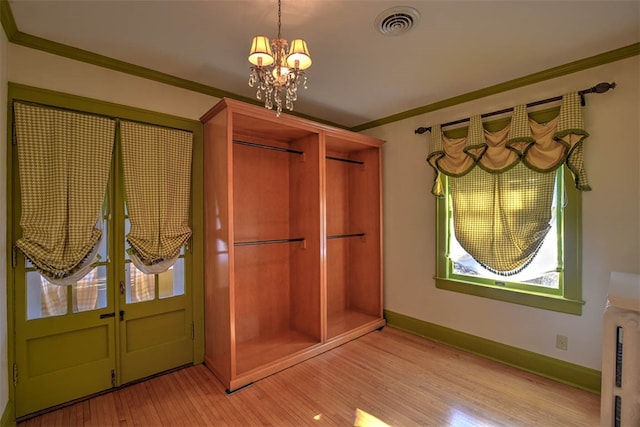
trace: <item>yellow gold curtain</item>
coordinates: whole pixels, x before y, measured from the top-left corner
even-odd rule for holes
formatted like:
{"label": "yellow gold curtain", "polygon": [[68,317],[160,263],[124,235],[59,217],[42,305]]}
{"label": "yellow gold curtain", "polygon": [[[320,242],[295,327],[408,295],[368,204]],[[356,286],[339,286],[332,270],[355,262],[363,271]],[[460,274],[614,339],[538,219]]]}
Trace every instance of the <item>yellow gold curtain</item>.
{"label": "yellow gold curtain", "polygon": [[508,275],[517,273],[529,264],[541,246],[550,226],[556,169],[566,163],[574,177],[577,188],[584,191],[590,190],[583,164],[583,141],[589,135],[584,129],[579,95],[575,92],[564,95],[558,116],[546,123],[539,123],[528,117],[525,104],[515,107],[509,126],[495,132],[484,130],[480,115],[471,117],[467,136],[462,138],[447,138],[439,125],[433,126],[427,163],[437,171],[432,193],[437,197],[445,196],[441,175],[448,175],[453,215],[453,228],[458,242],[473,258],[486,268],[499,274]]}
{"label": "yellow gold curtain", "polygon": [[130,246],[128,252],[133,263],[141,271],[148,274],[163,272],[173,265],[178,258],[181,248],[191,236],[191,230],[189,226],[189,207],[191,174],[192,136],[190,132],[126,121],[121,121],[121,133],[125,188],[127,209],[131,227],[127,239]]}
{"label": "yellow gold curtain", "polygon": [[20,223],[23,233],[16,245],[36,267],[49,282],[60,285],[74,284],[91,270],[102,235],[101,209],[108,179],[116,124],[112,119],[36,105],[15,102],[13,106],[22,205]]}
{"label": "yellow gold curtain", "polygon": [[577,91],[564,95],[558,116],[546,123],[539,123],[528,117],[525,105],[515,106],[510,125],[496,132],[490,132],[484,129],[479,115],[471,118],[467,137],[452,139],[445,136],[439,124],[433,125],[427,161],[436,171],[436,181],[431,193],[437,196],[443,196],[441,185],[438,181],[441,173],[453,177],[465,175],[473,168],[477,166],[491,173],[501,173],[521,162],[530,169],[540,172],[547,172],[555,170],[565,162],[574,175],[577,188],[584,191],[590,190],[583,164],[583,141],[588,135],[584,128],[579,96]]}

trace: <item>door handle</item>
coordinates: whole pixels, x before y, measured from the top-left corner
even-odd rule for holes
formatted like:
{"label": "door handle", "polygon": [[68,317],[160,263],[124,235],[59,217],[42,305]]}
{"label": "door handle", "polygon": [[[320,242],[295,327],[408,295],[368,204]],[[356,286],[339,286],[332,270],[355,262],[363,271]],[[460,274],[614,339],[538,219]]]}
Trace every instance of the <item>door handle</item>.
{"label": "door handle", "polygon": [[126,311],[123,310],[119,311],[119,320],[122,321],[124,320],[124,316],[125,312]]}
{"label": "door handle", "polygon": [[113,313],[108,313],[102,314],[99,316],[101,320],[102,319],[108,318],[115,317],[115,312],[111,312]]}

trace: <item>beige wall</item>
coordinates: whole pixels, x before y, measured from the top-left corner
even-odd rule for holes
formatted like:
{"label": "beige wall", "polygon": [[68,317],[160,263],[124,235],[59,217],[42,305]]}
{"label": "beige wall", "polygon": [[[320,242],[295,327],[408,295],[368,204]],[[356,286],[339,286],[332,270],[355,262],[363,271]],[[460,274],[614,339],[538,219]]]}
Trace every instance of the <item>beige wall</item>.
{"label": "beige wall", "polygon": [[10,82],[23,84],[96,99],[197,120],[220,99],[206,95],[182,89],[85,63],[71,60],[55,55],[9,43],[9,54],[8,78]]}
{"label": "beige wall", "polygon": [[7,99],[7,50],[8,44],[6,36],[3,30],[0,30],[0,143],[0,205],[2,210],[0,224],[0,346],[0,418],[8,402],[8,365],[7,318],[6,313],[7,301],[6,297],[7,293],[6,281],[7,273],[7,263],[6,228],[7,224],[6,217],[7,202],[6,185],[7,163],[6,157],[7,153],[6,125],[7,109],[6,111]]}
{"label": "beige wall", "polygon": [[[383,148],[385,308],[429,322],[594,369],[600,370],[601,356],[602,312],[605,305],[610,271],[640,273],[640,176],[639,172],[640,60],[638,56],[628,59],[468,103],[372,129],[365,132],[388,141]],[[587,107],[583,109],[587,129],[591,136],[585,142],[586,168],[593,191],[583,194],[583,298],[586,302],[582,316],[563,314],[437,289],[434,284],[435,264],[434,259],[435,213],[434,200],[430,193],[434,171],[425,164],[428,134],[420,136],[414,134],[414,128],[467,117],[590,87],[602,81],[614,81],[619,85],[615,90],[605,94],[587,96]],[[568,336],[568,352],[555,349],[556,333]]]}
{"label": "beige wall", "polygon": [[[385,267],[385,308],[430,322],[595,369],[600,369],[601,335],[601,317],[605,302],[609,271],[639,272],[639,161],[639,57],[611,64],[377,128],[366,132],[388,141],[383,150],[384,183]],[[435,289],[434,282],[434,201],[429,192],[434,173],[425,165],[426,137],[413,135],[415,127],[464,117],[589,87],[601,81],[616,81],[619,86],[615,91],[602,95],[590,95],[584,114],[590,136],[586,143],[587,169],[593,191],[583,197],[584,263],[583,297],[587,301],[582,316],[567,315]],[[216,103],[216,98],[180,89],[15,45],[9,45],[8,77],[10,81],[196,119]],[[555,350],[555,335],[559,333],[569,337],[569,351]],[[614,168],[606,169],[606,162],[613,162]]]}

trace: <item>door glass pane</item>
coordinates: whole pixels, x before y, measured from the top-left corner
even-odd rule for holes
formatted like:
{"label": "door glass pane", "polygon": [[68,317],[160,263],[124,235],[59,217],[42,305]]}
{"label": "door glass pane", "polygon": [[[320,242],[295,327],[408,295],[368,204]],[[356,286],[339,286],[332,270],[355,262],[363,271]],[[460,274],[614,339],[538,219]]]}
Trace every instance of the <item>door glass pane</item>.
{"label": "door glass pane", "polygon": [[107,246],[108,242],[108,238],[107,229],[108,225],[107,222],[107,218],[103,219],[102,229],[103,235],[99,248],[98,252],[98,256],[96,260],[98,262],[106,262],[108,258]]}
{"label": "door glass pane", "polygon": [[106,266],[99,266],[93,270],[82,279],[72,286],[72,304],[74,313],[99,309],[107,307],[107,271]]}
{"label": "door glass pane", "polygon": [[27,320],[63,315],[67,314],[68,306],[68,292],[71,288],[73,313],[105,308],[107,304],[107,289],[106,266],[103,265],[93,269],[82,279],[72,286],[60,286],[52,284],[48,281],[37,271],[30,271],[26,272],[27,284]]}
{"label": "door glass pane", "polygon": [[146,274],[137,269],[130,261],[125,265],[126,285],[126,303],[134,303],[153,300],[155,297],[155,275],[151,274]]}
{"label": "door glass pane", "polygon": [[[130,230],[130,222],[127,217],[126,219],[125,217],[125,244],[127,243],[126,240],[126,236],[129,234]],[[127,250],[126,249],[128,248],[125,248],[125,260],[130,260],[130,258]]]}
{"label": "door glass pane", "polygon": [[54,285],[48,282],[41,274],[36,271],[30,271],[26,273],[27,289],[27,320],[63,315],[67,314],[67,286],[62,286]]}
{"label": "door glass pane", "polygon": [[184,258],[179,258],[174,265],[165,272],[158,275],[159,287],[159,298],[161,299],[184,294]]}

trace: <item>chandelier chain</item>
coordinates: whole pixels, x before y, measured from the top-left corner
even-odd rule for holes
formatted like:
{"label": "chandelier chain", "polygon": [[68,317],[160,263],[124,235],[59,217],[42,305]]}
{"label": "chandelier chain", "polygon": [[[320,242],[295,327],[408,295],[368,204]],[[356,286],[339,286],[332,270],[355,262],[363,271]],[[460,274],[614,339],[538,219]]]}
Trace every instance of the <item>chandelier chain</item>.
{"label": "chandelier chain", "polygon": [[281,0],[278,0],[278,39],[282,38],[281,37]]}

